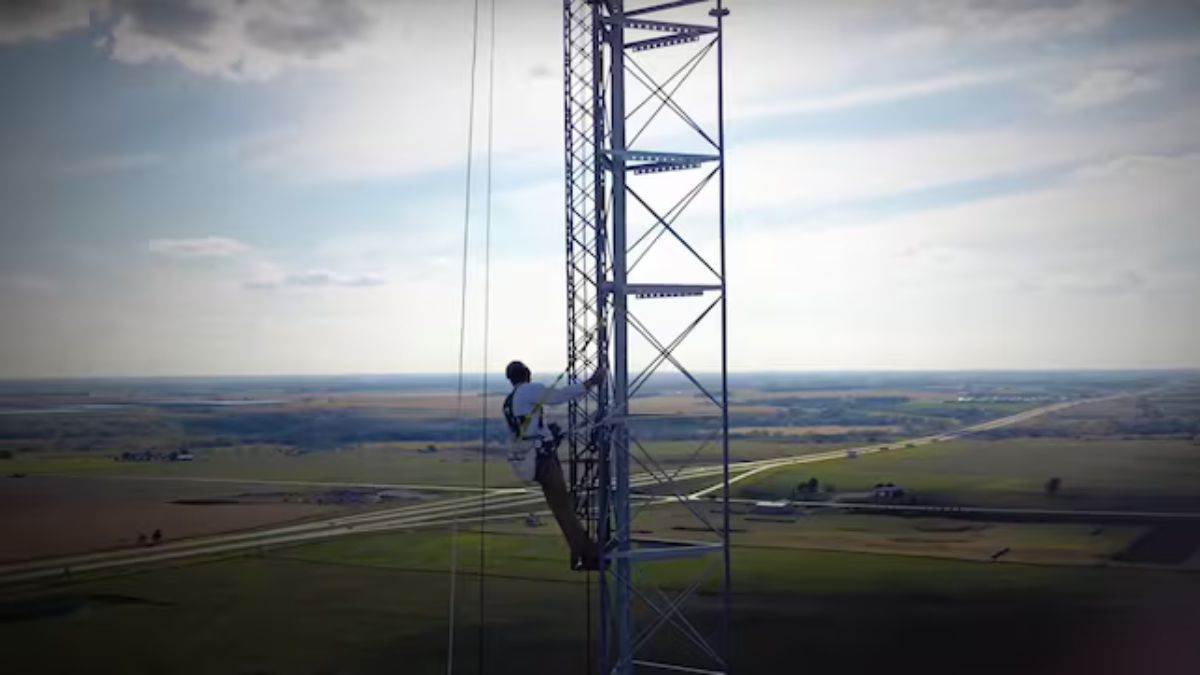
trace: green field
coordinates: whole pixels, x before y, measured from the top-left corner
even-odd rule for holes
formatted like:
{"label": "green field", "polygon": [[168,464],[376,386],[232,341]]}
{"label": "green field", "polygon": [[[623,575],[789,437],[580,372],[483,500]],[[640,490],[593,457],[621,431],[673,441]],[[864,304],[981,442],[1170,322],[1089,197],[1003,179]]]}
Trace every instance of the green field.
{"label": "green field", "polygon": [[[1200,510],[1200,446],[1190,441],[1036,439],[1015,439],[1000,441],[953,441],[908,448],[898,444],[893,450],[852,459],[793,466],[765,473],[737,484],[734,495],[749,498],[788,498],[797,484],[812,477],[842,493],[868,490],[878,482],[893,482],[933,503],[1061,508],[1127,508]],[[1058,494],[1051,498],[1044,493],[1044,485],[1051,476],[1063,480]]]}
{"label": "green field", "polygon": [[[53,473],[83,475],[98,473],[108,475],[217,478],[235,480],[323,481],[398,484],[428,484],[475,487],[480,483],[480,453],[478,447],[466,449],[440,443],[438,453],[424,453],[417,451],[431,444],[426,442],[361,444],[341,449],[294,454],[279,446],[253,445],[197,450],[195,462],[117,462],[110,453],[27,453],[0,462],[0,471],[7,473]],[[808,444],[766,440],[738,439],[731,442],[731,455],[737,462],[838,449],[836,444]],[[711,443],[698,454],[693,455],[700,443],[687,441],[651,441],[643,443],[662,466],[721,463],[720,444]],[[504,487],[518,484],[505,463],[506,449],[496,444],[488,449],[488,487]]]}
{"label": "green field", "polygon": [[[887,669],[928,673],[1014,673],[1126,672],[1152,658],[1154,673],[1192,673],[1200,663],[1197,641],[1200,576],[1129,569],[1090,569],[962,562],[909,557],[739,547],[733,561],[736,577],[734,651],[739,673],[780,672],[780,667],[856,673]],[[3,592],[0,605],[6,661],[20,672],[157,673],[443,673],[446,668],[449,538],[445,532],[357,537],[239,557]],[[488,673],[584,673],[587,669],[585,577],[568,572],[556,537],[537,534],[492,534],[487,539],[483,648]],[[479,630],[478,538],[465,532],[460,535],[455,673],[478,673]],[[692,606],[698,629],[714,627],[718,616],[709,584]],[[661,586],[680,588],[687,570],[661,563],[652,569]],[[688,658],[682,641],[665,639],[661,656]]]}
{"label": "green field", "polygon": [[[444,448],[435,453],[417,452],[428,443],[362,445],[346,449],[296,454],[279,447],[254,445],[196,450],[196,460],[191,462],[118,462],[111,455],[42,453],[22,456],[0,464],[6,472],[122,475],[139,476],[219,478],[233,480],[319,481],[399,484],[426,483],[459,486],[478,486],[480,470],[480,452]],[[489,462],[496,468],[489,483],[496,486],[514,484],[504,462],[503,452],[489,450]]]}
{"label": "green field", "polygon": [[[830,510],[799,512],[790,516],[756,516],[739,504],[731,521],[738,542],[745,546],[798,548],[812,550],[847,551],[986,561],[998,550],[1007,549],[1003,561],[1063,565],[1101,565],[1110,563],[1114,556],[1151,528],[1137,525],[1102,525],[1095,523],[1035,523],[991,522],[933,517],[902,517],[841,513]],[[646,509],[634,520],[634,528],[645,536],[712,541],[715,536],[701,530],[696,519],[677,504]],[[709,504],[700,505],[701,513],[719,527],[721,520],[719,511]]]}

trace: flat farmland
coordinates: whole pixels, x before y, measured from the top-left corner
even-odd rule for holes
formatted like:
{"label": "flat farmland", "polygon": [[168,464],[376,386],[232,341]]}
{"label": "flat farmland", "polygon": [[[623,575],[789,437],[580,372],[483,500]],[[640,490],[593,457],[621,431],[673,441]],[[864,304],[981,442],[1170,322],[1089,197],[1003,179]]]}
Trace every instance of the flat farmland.
{"label": "flat farmland", "polygon": [[740,389],[732,393],[731,400],[741,402],[772,398],[817,399],[829,399],[834,398],[849,399],[874,398],[884,397],[934,401],[944,400],[950,396],[946,392],[915,388],[902,388],[881,387],[877,388],[860,388],[844,389],[840,388],[804,389]]}
{"label": "flat farmland", "polygon": [[[481,475],[481,455],[477,440],[470,448],[455,444],[421,442],[401,443],[363,443],[344,448],[296,453],[279,446],[246,445],[227,448],[196,449],[194,462],[135,462],[117,461],[108,453],[31,453],[3,462],[0,467],[6,473],[164,477],[245,480],[311,481],[402,485],[425,484],[454,487],[479,487]],[[801,443],[787,440],[733,439],[730,444],[732,461],[748,461],[825,451],[839,447],[835,444]],[[691,458],[693,463],[720,463],[722,450],[720,443],[710,442],[693,457],[701,441],[647,441],[643,443],[663,465],[680,464]],[[488,447],[488,487],[508,487],[520,484],[506,465],[506,447],[498,443]],[[438,447],[436,452],[427,452],[430,445]]]}
{"label": "flat farmland", "polygon": [[[1176,572],[983,563],[918,557],[739,546],[734,551],[734,662],[742,673],[778,672],[780,665],[802,660],[806,668],[823,672],[1022,673],[1035,674],[1144,672],[1150,653],[1155,674],[1192,674],[1200,665],[1199,627],[1200,577]],[[352,537],[238,557],[5,591],[0,600],[9,663],[23,672],[174,673],[397,673],[445,673],[451,541],[446,531]],[[460,570],[457,580],[455,673],[477,673],[479,650],[486,656],[486,673],[521,674],[588,672],[587,576],[567,571],[559,538],[540,534],[536,533],[487,534],[485,577],[478,576],[478,534],[459,532]],[[713,576],[692,600],[688,617],[703,632],[720,620]],[[686,588],[695,563],[660,563],[647,570],[667,590]],[[686,645],[668,629],[654,656],[695,662]]]}
{"label": "flat farmland", "polygon": [[[854,552],[955,559],[988,562],[999,550],[1006,550],[1002,557],[1003,562],[1086,566],[1112,563],[1114,557],[1152,528],[1138,525],[1102,525],[1094,523],[1013,523],[930,517],[901,517],[886,515],[847,514],[829,510],[798,511],[791,515],[777,516],[753,515],[748,507],[737,505],[730,524],[739,546]],[[711,533],[702,530],[703,524],[682,506],[670,504],[639,511],[633,527],[644,536],[707,541],[717,541]],[[694,507],[719,527],[721,513],[712,503],[699,503]]]}
{"label": "flat farmland", "polygon": [[[901,442],[891,450],[858,458],[789,467],[765,473],[737,484],[734,495],[751,498],[787,498],[798,483],[814,477],[841,492],[866,491],[879,482],[891,482],[918,494],[922,500],[932,503],[1072,509],[1076,508],[1150,510],[1200,510],[1200,446],[1188,440],[1030,439],[948,441],[908,449]],[[1045,483],[1051,476],[1061,478],[1061,487],[1053,498],[1045,493]]]}
{"label": "flat farmland", "polygon": [[884,434],[892,434],[900,432],[900,428],[894,425],[850,426],[828,425],[814,425],[810,426],[761,426],[731,427],[730,434],[745,434],[791,436],[808,436],[837,435],[862,432],[874,432]]}
{"label": "flat farmland", "polygon": [[125,478],[33,476],[0,479],[0,563],[138,546],[138,534],[150,536],[155,529],[161,530],[166,541],[262,527],[341,513],[356,507],[333,503],[325,496],[330,490],[311,486],[268,485],[250,482],[211,482]]}

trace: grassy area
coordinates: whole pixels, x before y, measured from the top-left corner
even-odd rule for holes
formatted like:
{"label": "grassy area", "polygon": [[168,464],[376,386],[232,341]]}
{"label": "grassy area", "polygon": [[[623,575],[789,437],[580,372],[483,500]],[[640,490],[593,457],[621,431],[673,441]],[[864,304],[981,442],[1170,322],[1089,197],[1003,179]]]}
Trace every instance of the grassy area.
{"label": "grassy area", "polygon": [[[388,483],[432,483],[452,485],[474,485],[478,483],[479,467],[479,452],[445,448],[433,453],[418,452],[429,443],[364,444],[344,449],[302,453],[296,454],[278,446],[251,445],[196,450],[196,460],[189,462],[118,462],[112,456],[87,453],[44,453],[25,455],[0,463],[0,469],[7,472],[91,474],[142,476],[223,478],[227,479]],[[499,465],[503,460],[502,452],[489,450],[489,460]],[[496,481],[506,477],[496,471]]]}
{"label": "grassy area", "polygon": [[899,432],[900,427],[893,425],[860,426],[814,425],[793,427],[785,426],[756,426],[734,427],[730,429],[731,435],[750,434],[786,436],[841,435],[850,433],[873,432],[884,434],[893,434]]}
{"label": "grassy area", "polygon": [[[1076,565],[1105,564],[1150,528],[1140,526],[1103,526],[1085,523],[1003,523],[929,517],[920,518],[836,513],[832,511],[818,511],[787,516],[756,516],[740,506],[730,524],[739,545],[882,553],[986,561],[999,550],[1007,549],[1002,560],[1043,564]],[[634,522],[635,529],[653,536],[710,541],[714,536],[702,530],[703,524],[681,506],[660,506],[644,511]],[[703,503],[696,507],[700,514],[719,527],[722,518],[714,505]]]}
{"label": "grassy area", "polygon": [[[853,459],[794,466],[765,473],[736,485],[736,496],[755,498],[786,498],[797,484],[812,477],[843,492],[868,490],[878,482],[893,482],[933,502],[1066,508],[1200,508],[1200,447],[1188,441],[1035,439],[1017,439],[998,441],[955,441],[895,450]],[[1052,475],[1063,479],[1058,495],[1047,497],[1043,486]]]}
{"label": "grassy area", "polygon": [[[461,486],[478,486],[480,479],[480,454],[478,448],[464,449],[437,443],[440,451],[433,453],[418,452],[430,444],[425,442],[362,444],[347,448],[296,454],[278,446],[252,445],[197,450],[195,462],[118,462],[109,454],[87,453],[27,453],[0,462],[0,473],[45,473],[214,478],[252,480],[324,481],[404,484],[413,483]],[[821,444],[802,444],[784,441],[740,439],[731,442],[731,455],[736,462],[836,449],[839,445]],[[652,441],[643,443],[664,466],[672,466],[690,460],[689,464],[711,464],[721,462],[720,443],[711,443],[698,454],[692,456],[700,442],[684,441]],[[489,446],[489,486],[500,487],[518,484],[505,463],[505,447]]]}
{"label": "grassy area", "polygon": [[[1193,607],[1200,598],[1200,577],[1177,573],[986,564],[877,555],[743,548],[735,550],[735,662],[740,673],[778,672],[782,663],[823,671],[857,672],[987,673],[1142,672],[1151,653],[1156,673],[1192,673],[1200,663],[1195,633],[1200,624]],[[0,595],[7,663],[24,672],[153,673],[445,673],[450,540],[444,532],[361,536],[251,556],[48,586]],[[586,577],[568,572],[557,537],[511,533],[488,537],[482,648],[489,674],[587,672]],[[460,534],[455,673],[476,673],[479,653],[478,538]],[[717,624],[718,612],[710,584],[695,600],[691,617],[702,631]],[[654,566],[653,575],[668,588],[683,586],[686,572],[673,563]],[[666,631],[658,657],[687,657],[683,643]]]}

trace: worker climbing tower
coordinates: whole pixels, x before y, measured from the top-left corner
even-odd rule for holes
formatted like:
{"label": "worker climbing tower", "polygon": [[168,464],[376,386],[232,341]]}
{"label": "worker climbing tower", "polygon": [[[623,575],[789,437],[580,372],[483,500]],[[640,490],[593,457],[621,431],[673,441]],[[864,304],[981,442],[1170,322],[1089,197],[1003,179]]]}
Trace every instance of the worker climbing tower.
{"label": "worker climbing tower", "polygon": [[[568,416],[569,478],[579,514],[608,552],[599,581],[595,643],[599,673],[665,672],[728,673],[730,564],[729,541],[723,86],[723,21],[728,13],[721,0],[563,0],[568,374],[576,382],[604,363],[609,369],[608,384],[571,405]],[[700,374],[685,364],[693,362],[709,374]]]}

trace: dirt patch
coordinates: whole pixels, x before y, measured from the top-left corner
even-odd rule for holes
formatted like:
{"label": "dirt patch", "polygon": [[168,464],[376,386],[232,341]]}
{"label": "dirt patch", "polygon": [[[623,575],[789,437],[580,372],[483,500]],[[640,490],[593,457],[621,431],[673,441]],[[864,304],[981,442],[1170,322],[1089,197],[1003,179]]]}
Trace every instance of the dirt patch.
{"label": "dirt patch", "polygon": [[165,541],[265,526],[325,514],[333,515],[346,508],[340,504],[290,503],[268,499],[248,504],[244,494],[279,489],[252,483],[238,483],[43,476],[32,476],[19,480],[0,481],[0,563],[138,546],[140,534],[149,538],[155,530],[161,530]]}

